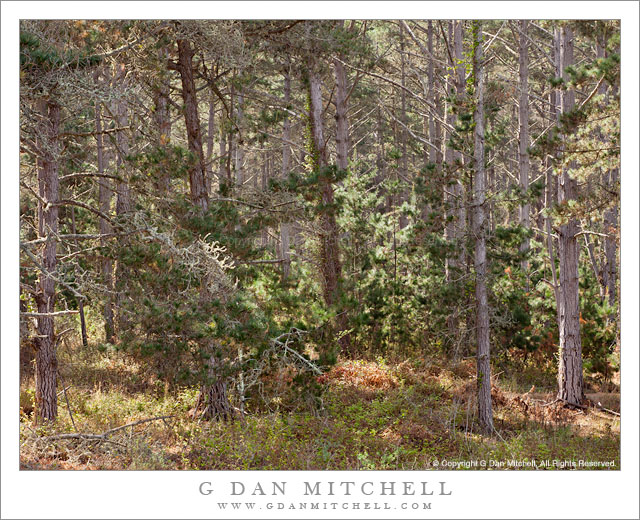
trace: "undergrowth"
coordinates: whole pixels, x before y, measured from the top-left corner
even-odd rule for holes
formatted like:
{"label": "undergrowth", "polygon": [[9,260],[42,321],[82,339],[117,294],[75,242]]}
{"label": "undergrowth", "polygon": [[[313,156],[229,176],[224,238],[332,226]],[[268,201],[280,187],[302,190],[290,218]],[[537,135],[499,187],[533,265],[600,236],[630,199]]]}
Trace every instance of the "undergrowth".
{"label": "undergrowth", "polygon": [[[169,387],[146,376],[143,368],[117,351],[97,352],[76,347],[61,353],[61,391],[59,397],[60,416],[55,424],[37,428],[33,421],[33,380],[25,379],[21,386],[21,468],[26,469],[92,469],[323,470],[411,470],[434,469],[434,461],[454,463],[459,461],[566,460],[616,461],[613,469],[619,469],[620,418],[591,408],[585,411],[543,405],[543,401],[553,401],[553,394],[545,391],[545,374],[539,374],[540,390],[536,393],[519,388],[518,375],[500,374],[493,383],[494,418],[497,434],[492,436],[479,435],[475,426],[475,366],[472,360],[441,365],[429,360],[413,360],[392,364],[380,359],[376,361],[343,361],[317,379],[323,389],[315,405],[291,412],[268,403],[253,403],[249,414],[227,423],[199,421],[189,414],[197,397],[197,388]],[[100,433],[125,424],[157,416],[171,416],[117,431],[105,441],[74,439],[51,440],[45,437],[67,432]],[[608,407],[615,406],[616,394],[593,394],[600,400],[608,398]],[[537,382],[531,369],[522,383]]]}

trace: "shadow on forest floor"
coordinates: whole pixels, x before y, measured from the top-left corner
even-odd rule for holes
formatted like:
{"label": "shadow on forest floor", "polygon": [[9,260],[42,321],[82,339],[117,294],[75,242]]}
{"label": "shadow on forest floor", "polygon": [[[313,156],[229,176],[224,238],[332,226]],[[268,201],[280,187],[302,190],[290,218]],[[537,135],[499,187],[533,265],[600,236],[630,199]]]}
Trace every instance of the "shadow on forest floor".
{"label": "shadow on forest floor", "polygon": [[[620,417],[591,407],[584,410],[571,410],[557,404],[544,405],[554,399],[551,393],[511,391],[497,380],[491,387],[497,436],[480,436],[475,425],[475,363],[470,360],[441,366],[420,361],[387,365],[383,362],[342,361],[317,379],[324,389],[319,398],[320,408],[307,407],[300,391],[282,374],[277,374],[270,390],[248,401],[246,417],[227,423],[198,422],[188,416],[197,394],[196,388],[169,389],[145,377],[140,366],[118,353],[77,354],[62,356],[64,380],[77,431],[99,433],[120,425],[155,416],[175,416],[169,420],[151,422],[125,429],[109,438],[114,442],[89,442],[81,440],[42,440],[42,435],[74,431],[64,396],[60,395],[60,414],[56,425],[36,430],[31,416],[21,413],[21,468],[26,469],[79,469],[340,470],[402,470],[433,469],[436,460],[440,469],[464,469],[473,461],[508,465],[508,461],[557,460],[614,461],[614,469],[619,469]],[[619,411],[619,394],[599,393],[588,396],[609,410]],[[24,382],[21,400],[30,401],[32,386]]]}

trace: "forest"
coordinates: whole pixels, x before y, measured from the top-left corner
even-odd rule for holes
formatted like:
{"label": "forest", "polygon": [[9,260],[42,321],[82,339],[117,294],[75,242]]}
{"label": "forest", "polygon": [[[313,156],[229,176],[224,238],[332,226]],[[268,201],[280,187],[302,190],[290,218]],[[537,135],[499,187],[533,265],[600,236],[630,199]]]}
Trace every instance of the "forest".
{"label": "forest", "polygon": [[22,469],[390,470],[433,469],[433,461],[510,460],[535,461],[507,469],[536,469],[536,461],[585,459],[598,466],[563,469],[620,469],[620,21],[614,20],[24,20],[20,22],[20,465]]}

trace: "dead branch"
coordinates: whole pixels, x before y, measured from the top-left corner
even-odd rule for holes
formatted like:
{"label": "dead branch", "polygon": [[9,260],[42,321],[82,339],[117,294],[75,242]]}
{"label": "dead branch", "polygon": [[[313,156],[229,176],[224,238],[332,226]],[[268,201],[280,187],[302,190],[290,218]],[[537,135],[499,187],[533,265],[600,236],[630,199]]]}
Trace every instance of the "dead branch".
{"label": "dead branch", "polygon": [[80,312],[77,310],[66,310],[62,311],[59,311],[47,313],[33,312],[21,312],[21,315],[25,317],[56,317],[69,314],[76,314]]}
{"label": "dead branch", "polygon": [[163,420],[176,417],[176,415],[170,415],[168,416],[161,416],[144,419],[126,424],[106,431],[101,434],[81,433],[67,433],[41,437],[40,440],[48,441],[74,439],[85,440],[108,441],[109,436],[118,431],[141,424],[158,420]]}
{"label": "dead branch", "polygon": [[103,134],[107,134],[117,132],[128,129],[130,129],[130,126],[124,126],[124,127],[105,129],[99,132],[95,131],[89,132],[82,132],[78,133],[70,132],[61,133],[60,136],[71,137],[83,137],[94,136]]}
{"label": "dead branch", "polygon": [[99,216],[110,223],[115,227],[121,228],[121,226],[112,220],[109,216],[98,210],[94,208],[89,205],[74,200],[64,199],[59,201],[54,204],[57,206],[62,206],[67,205],[80,207],[89,211]]}
{"label": "dead branch", "polygon": [[76,173],[64,175],[58,178],[61,182],[76,178],[92,177],[107,178],[117,180],[122,180],[121,178],[115,175],[96,173],[91,172],[87,173]]}
{"label": "dead branch", "polygon": [[599,406],[596,405],[596,408],[601,411],[620,417],[622,415],[618,412],[616,412],[612,410]]}

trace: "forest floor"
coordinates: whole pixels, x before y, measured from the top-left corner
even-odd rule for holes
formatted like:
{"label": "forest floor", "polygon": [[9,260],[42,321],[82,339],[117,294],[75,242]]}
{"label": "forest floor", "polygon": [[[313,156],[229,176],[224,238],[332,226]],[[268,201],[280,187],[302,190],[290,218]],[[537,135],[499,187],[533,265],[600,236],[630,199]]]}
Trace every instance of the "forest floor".
{"label": "forest floor", "polygon": [[[285,376],[275,383],[282,386],[280,395],[263,402],[260,409],[229,423],[198,421],[189,412],[196,400],[197,389],[174,390],[147,378],[143,366],[116,352],[90,352],[78,347],[60,354],[61,373],[58,422],[38,429],[33,423],[33,380],[26,376],[21,385],[20,458],[21,469],[166,470],[181,469],[234,470],[382,470],[477,469],[488,468],[531,469],[534,459],[539,469],[542,461],[560,461],[614,462],[614,466],[576,469],[620,469],[620,416],[620,395],[591,386],[587,395],[594,405],[586,409],[567,409],[554,401],[553,378],[543,377],[533,368],[496,375],[492,390],[496,436],[479,435],[475,426],[475,361],[470,359],[444,365],[425,362],[341,361],[319,379],[324,387],[318,410],[305,405]],[[159,416],[173,416],[126,427],[103,439],[46,439],[61,433],[101,433],[121,425]],[[524,467],[510,466],[512,461],[525,462]]]}

